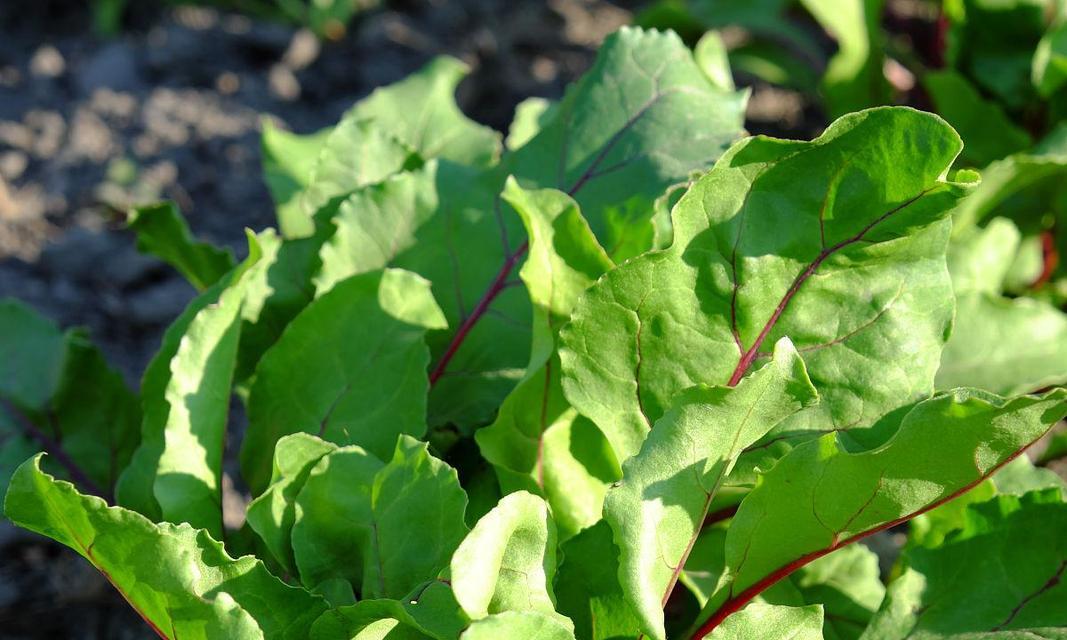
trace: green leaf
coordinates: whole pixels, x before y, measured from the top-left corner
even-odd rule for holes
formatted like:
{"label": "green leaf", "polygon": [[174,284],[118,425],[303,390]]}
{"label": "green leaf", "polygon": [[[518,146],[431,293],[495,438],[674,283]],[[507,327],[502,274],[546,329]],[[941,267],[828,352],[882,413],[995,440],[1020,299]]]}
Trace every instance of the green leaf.
{"label": "green leaf", "polygon": [[507,611],[523,612],[530,611],[554,615],[555,601],[552,588],[556,569],[557,535],[555,525],[543,499],[521,491],[504,496],[493,510],[480,519],[456,550],[451,560],[451,583],[457,600],[467,615],[476,620]]}
{"label": "green leaf", "polygon": [[1049,97],[1067,83],[1067,21],[1050,29],[1040,41],[1034,55],[1032,66],[1032,80],[1038,91],[1044,97]]}
{"label": "green leaf", "polygon": [[216,282],[233,267],[234,263],[232,252],[194,239],[185,220],[172,202],[136,207],[129,212],[126,226],[137,234],[137,248],[143,253],[154,255],[169,264],[182,274],[198,291],[203,291]]}
{"label": "green leaf", "polygon": [[331,221],[336,229],[324,243],[319,253],[321,268],[313,280],[317,295],[321,296],[338,282],[351,276],[381,269],[393,264],[398,255],[414,247],[418,241],[415,233],[439,208],[436,186],[436,163],[432,161],[420,169],[395,175],[381,182],[358,189],[342,201]]}
{"label": "green leaf", "polygon": [[[936,548],[917,547],[906,551],[901,559],[906,569],[890,586],[885,603],[862,638],[866,640],[931,640],[943,638],[970,639],[1063,638],[1067,620],[1067,581],[1062,579],[1067,566],[1067,508],[1055,491],[1050,494],[1032,493],[1022,497],[1003,497],[967,508],[968,527]],[[978,603],[982,606],[960,606],[960,603]]]}
{"label": "green leaf", "polygon": [[711,640],[748,640],[756,638],[763,640],[823,640],[823,612],[821,606],[790,607],[759,603],[755,603],[729,617],[707,637]]}
{"label": "green leaf", "polygon": [[337,449],[336,445],[304,433],[298,433],[281,438],[275,447],[273,469],[270,486],[247,507],[247,522],[265,543],[267,548],[283,568],[291,574],[296,574],[297,570],[291,544],[291,532],[296,519],[296,500],[312,470],[321,458]]}
{"label": "green leaf", "polygon": [[532,97],[524,100],[517,105],[513,119],[509,127],[505,143],[506,150],[512,151],[522,147],[540,131],[546,123],[552,120],[559,103],[537,97]]}
{"label": "green leaf", "polygon": [[343,118],[330,132],[322,146],[306,187],[299,196],[299,207],[286,207],[278,211],[280,228],[285,238],[301,238],[313,235],[315,228],[313,219],[316,213],[333,199],[344,196],[361,187],[379,182],[391,175],[418,163],[418,157],[411,148],[371,121],[353,116]]}
{"label": "green leaf", "polygon": [[416,151],[423,159],[440,158],[470,166],[486,167],[497,162],[501,148],[500,135],[490,128],[476,123],[465,116],[455,102],[455,91],[459,83],[469,72],[469,66],[455,58],[439,56],[417,72],[394,84],[377,89],[345,114],[345,119],[372,120],[374,125]]}
{"label": "green leaf", "polygon": [[160,637],[175,640],[210,640],[215,638],[296,640],[306,637],[307,628],[326,609],[325,602],[303,590],[290,587],[273,577],[259,561],[247,556],[234,561],[206,531],[194,529],[187,525],[155,524],[136,513],[117,507],[108,507],[103,500],[79,494],[73,486],[39,471],[40,455],[21,466],[12,479],[5,501],[6,514],[18,525],[54,539],[75,550],[101,571]]}
{"label": "green leaf", "polygon": [[744,500],[731,523],[726,542],[726,573],[702,617],[712,626],[768,586],[803,565],[853,541],[906,520],[962,494],[991,475],[1036,440],[1067,413],[1067,391],[1058,390],[1041,397],[1023,397],[1009,400],[974,390],[959,390],[921,402],[886,419],[897,423],[893,437],[881,447],[857,452],[844,448],[833,433],[796,447],[776,464]]}
{"label": "green leaf", "polygon": [[802,4],[837,41],[838,51],[830,60],[822,81],[822,87],[831,115],[835,117],[857,110],[889,103],[889,86],[883,74],[883,39],[880,20],[885,0],[801,0]]}
{"label": "green leaf", "polygon": [[972,166],[983,167],[994,161],[1029,147],[1033,144],[1030,135],[1011,120],[1000,105],[986,99],[959,73],[949,70],[927,72],[922,81],[938,112],[959,132],[965,143],[960,160]]}
{"label": "green leaf", "polygon": [[521,638],[525,640],[574,640],[574,635],[570,628],[556,617],[536,611],[506,611],[477,620],[460,636],[460,640],[497,640],[501,638]]}
{"label": "green leaf", "polygon": [[786,338],[777,345],[772,361],[734,387],[695,387],[679,394],[669,411],[658,421],[639,452],[623,465],[623,479],[608,492],[603,515],[612,527],[620,554],[620,580],[628,599],[641,619],[641,632],[658,640],[666,639],[663,608],[673,590],[714,497],[740,453],[785,418],[818,400],[805,371],[803,362]]}
{"label": "green leaf", "polygon": [[222,537],[221,486],[222,461],[231,387],[241,326],[240,312],[246,287],[261,255],[257,238],[249,235],[249,257],[193,301],[165,333],[161,348],[147,368],[142,383],[142,403],[144,417],[141,428],[141,443],[116,486],[118,502],[155,520],[165,519],[176,522],[186,522],[208,530],[216,537]]}
{"label": "green leaf", "polygon": [[563,540],[599,520],[606,486],[620,475],[612,450],[597,428],[567,405],[560,386],[558,360],[555,356],[557,334],[583,291],[613,265],[571,198],[555,190],[525,191],[510,179],[502,197],[520,214],[530,239],[528,257],[519,273],[533,302],[533,333],[530,359],[524,379],[504,400],[493,424],[475,433],[482,455],[495,466],[504,491],[525,490],[546,497]]}
{"label": "green leaf", "polygon": [[602,520],[565,542],[561,547],[564,558],[560,567],[556,583],[556,591],[560,612],[574,621],[576,636],[582,640],[606,640],[637,636],[641,624],[633,609],[628,603],[619,580],[619,552],[613,540],[612,530],[606,521]]}
{"label": "green leaf", "polygon": [[384,460],[391,457],[399,433],[421,436],[425,432],[427,380],[424,373],[430,357],[423,337],[428,329],[444,329],[444,319],[431,294],[428,283],[412,273],[389,269],[354,276],[341,282],[310,304],[290,323],[276,344],[266,352],[257,367],[248,402],[249,425],[240,454],[243,475],[256,496],[264,489],[270,477],[273,446],[281,436],[302,431],[342,445],[359,444]]}
{"label": "green leaf", "polygon": [[1018,109],[1034,97],[1034,88],[1031,81],[1032,65],[1035,50],[1045,31],[1045,12],[1050,3],[1046,0],[957,0],[959,10],[945,12],[951,24],[947,36],[947,52],[948,62],[974,81],[981,89],[1012,109]]}
{"label": "green leaf", "polygon": [[535,137],[505,160],[502,166],[523,184],[560,189],[576,199],[600,243],[617,262],[635,255],[651,247],[651,203],[669,186],[686,178],[691,170],[710,166],[740,134],[747,93],[723,91],[711,82],[677,35],[625,27],[605,40],[592,69],[568,91],[553,117]]}
{"label": "green leaf", "polygon": [[331,579],[342,579],[358,589],[363,599],[404,597],[420,585],[437,577],[468,530],[463,519],[467,500],[454,469],[429,454],[426,445],[408,437],[400,437],[392,461],[384,465],[358,447],[345,447],[323,455],[311,470],[297,496],[291,536],[295,560],[303,583],[311,588]]}
{"label": "green leaf", "polygon": [[384,619],[395,620],[411,631],[436,640],[454,640],[470,622],[457,603],[450,587],[436,580],[420,587],[402,601],[385,599],[373,600],[363,600],[352,605],[335,608],[325,613],[313,626],[311,636],[314,640],[347,640],[375,622]]}
{"label": "green leaf", "polygon": [[736,89],[731,73],[725,44],[717,31],[708,31],[700,39],[694,48],[694,59],[714,86],[723,91],[732,91]]}
{"label": "green leaf", "polygon": [[952,335],[943,352],[936,380],[938,388],[946,389],[963,386],[971,386],[1006,395],[1029,392],[1067,381],[1067,315],[1046,302],[1024,297],[1010,299],[1002,295],[1004,282],[1020,240],[1018,229],[1008,220],[998,218],[991,221],[985,229],[968,228],[961,231],[950,247],[949,264],[957,300],[956,322]]}
{"label": "green leaf", "polygon": [[561,333],[564,394],[573,406],[603,429],[621,461],[636,453],[651,425],[661,417],[677,393],[696,384],[736,384],[748,369],[769,356],[765,348],[788,335],[805,358],[807,369],[824,402],[780,424],[758,456],[773,459],[790,438],[850,429],[848,437],[870,439],[879,436],[862,432],[886,412],[928,395],[953,313],[951,285],[944,261],[948,227],[942,220],[965,190],[965,186],[942,178],[960,148],[959,138],[943,120],[908,108],[879,108],[843,117],[812,143],[753,138],[740,142],[680,200],[673,212],[674,243],[665,251],[647,253],[611,271],[587,292]]}
{"label": "green leaf", "polygon": [[310,134],[302,135],[291,133],[275,126],[270,119],[264,118],[262,122],[262,132],[260,142],[263,167],[263,177],[277,210],[278,220],[298,219],[302,217],[300,195],[309,184],[320,152],[332,130],[328,128]]}
{"label": "green leaf", "polygon": [[80,330],[63,331],[31,309],[13,300],[0,300],[0,490],[4,489],[15,468],[35,453],[43,450],[53,455],[48,460],[49,471],[61,474],[82,485],[82,489],[102,496],[109,495],[137,445],[139,437],[140,411],[137,396],[128,389],[121,375],[109,366],[102,354]]}

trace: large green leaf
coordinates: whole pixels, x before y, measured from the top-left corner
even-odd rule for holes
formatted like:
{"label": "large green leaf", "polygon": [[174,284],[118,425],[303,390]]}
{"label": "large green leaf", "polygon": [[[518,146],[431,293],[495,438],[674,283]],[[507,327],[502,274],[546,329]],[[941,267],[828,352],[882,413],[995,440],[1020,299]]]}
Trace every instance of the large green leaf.
{"label": "large green leaf", "polygon": [[790,607],[759,603],[755,603],[728,618],[707,637],[711,640],[749,640],[757,638],[761,640],[823,640],[823,612],[821,606]]}
{"label": "large green leaf", "polygon": [[603,513],[612,528],[620,553],[620,581],[628,599],[641,620],[641,632],[658,640],[666,639],[663,611],[708,513],[709,506],[740,453],[784,419],[818,399],[798,354],[786,338],[776,346],[772,361],[734,387],[695,387],[680,394],[646,439],[640,451],[623,465],[623,479],[608,492]]}
{"label": "large green leaf", "polygon": [[102,496],[109,495],[122,469],[126,466],[139,440],[140,411],[137,397],[127,387],[121,375],[109,366],[98,349],[78,330],[63,331],[31,309],[13,300],[0,300],[0,491],[4,490],[15,468],[33,454],[43,450],[49,453],[48,466],[53,473],[60,473],[81,485],[83,490]]}
{"label": "large green leaf", "polygon": [[468,65],[454,58],[441,55],[415,73],[396,83],[376,90],[346,113],[345,119],[373,120],[374,126],[391,135],[413,149],[423,158],[441,158],[470,166],[489,166],[498,160],[501,149],[500,135],[490,128],[476,123],[465,116],[455,102],[455,88],[469,71]]}
{"label": "large green leaf", "polygon": [[509,181],[502,196],[522,217],[529,239],[529,253],[520,273],[533,305],[531,357],[524,378],[503,402],[493,424],[475,433],[482,455],[495,466],[504,491],[521,489],[544,496],[550,505],[563,540],[599,520],[607,484],[619,477],[618,465],[603,435],[586,419],[581,417],[564,401],[559,376],[559,360],[555,356],[557,332],[571,312],[579,295],[612,265],[570,196],[554,190],[524,191],[515,181]]}
{"label": "large green leaf", "polygon": [[521,491],[504,496],[495,508],[480,519],[456,550],[451,560],[451,583],[457,600],[467,615],[476,620],[507,611],[533,611],[556,616],[553,583],[556,567],[557,533],[546,503],[539,497]]}
{"label": "large green leaf", "polygon": [[[344,579],[365,598],[401,598],[439,574],[468,530],[463,518],[467,500],[453,468],[430,455],[425,444],[403,435],[398,441],[391,461],[384,465],[358,447],[348,446],[326,454],[313,466],[296,498],[291,540],[301,580],[311,588],[329,580]],[[289,440],[287,446],[300,446],[302,442]]]}
{"label": "large green leaf", "polygon": [[127,227],[137,234],[137,248],[144,253],[154,255],[169,264],[182,274],[198,291],[203,291],[220,279],[234,264],[232,252],[195,239],[175,203],[166,202],[158,204],[137,207],[128,212]]}
{"label": "large green leaf", "polygon": [[921,402],[885,420],[896,423],[894,436],[881,447],[858,452],[845,449],[833,433],[801,445],[780,460],[744,500],[731,523],[726,540],[726,573],[702,616],[711,628],[760,592],[803,565],[857,539],[906,520],[951,499],[976,486],[1030,445],[1067,413],[1067,391],[1058,390],[1041,397],[1023,397],[1009,400],[974,390],[959,390]]}
{"label": "large green leaf", "polygon": [[144,417],[141,428],[141,442],[129,465],[123,472],[116,489],[119,503],[156,520],[164,519],[189,523],[208,530],[216,537],[222,537],[221,484],[222,461],[232,381],[241,326],[240,312],[246,287],[261,255],[258,240],[249,235],[249,257],[193,301],[165,333],[161,347],[146,370],[142,383],[142,402]]}
{"label": "large green leaf", "polygon": [[890,584],[886,602],[864,635],[863,640],[933,640],[943,638],[1005,640],[1067,637],[1067,580],[1062,580],[1067,566],[1067,508],[1057,491],[1046,493],[1031,493],[1021,498],[1006,496],[968,508],[966,528],[935,548],[916,547],[903,553],[904,572]]}
{"label": "large green leaf", "polygon": [[[878,556],[863,544],[853,544],[838,549],[809,563],[761,593],[755,601],[794,607],[821,605],[825,613],[823,621],[823,636],[828,640],[855,640],[864,630],[884,598],[885,588],[880,578]],[[680,579],[703,606],[714,593],[724,571],[726,528],[722,526],[705,528],[695,544]]]}
{"label": "large green leaf", "polygon": [[460,636],[460,640],[497,640],[503,638],[521,638],[525,640],[574,640],[574,635],[571,629],[557,617],[552,616],[536,611],[506,611],[477,620]]}
{"label": "large green leaf", "polygon": [[260,562],[249,556],[234,560],[206,531],[193,529],[189,525],[155,524],[138,514],[118,507],[108,507],[102,499],[79,494],[70,483],[59,481],[39,470],[40,457],[26,462],[14,475],[5,502],[6,514],[20,526],[52,538],[74,549],[103,573],[160,637],[172,640],[213,640],[217,638],[299,640],[306,637],[307,628],[327,608],[324,601],[301,589],[289,587],[270,574]]}
{"label": "large green leaf", "polygon": [[303,431],[342,445],[358,443],[382,459],[391,458],[398,434],[423,435],[426,427],[426,396],[428,385],[425,370],[430,356],[423,337],[428,329],[443,329],[445,321],[429,290],[429,282],[402,270],[389,269],[354,276],[341,282],[310,304],[291,322],[275,345],[266,352],[257,367],[248,402],[249,425],[241,451],[242,472],[256,495],[264,489],[270,478],[274,445],[283,435]]}
{"label": "large green leaf", "polygon": [[622,460],[635,454],[651,425],[662,416],[676,393],[695,384],[735,384],[752,365],[768,357],[767,346],[788,335],[803,355],[812,380],[824,401],[781,424],[771,435],[775,444],[759,451],[769,457],[787,444],[787,436],[846,430],[856,438],[882,414],[929,394],[953,312],[951,285],[944,261],[948,222],[941,222],[965,188],[942,177],[961,147],[958,136],[942,119],[906,108],[878,108],[840,118],[812,143],[758,137],[740,142],[682,198],[673,211],[674,242],[666,251],[649,253],[612,270],[587,292],[561,333],[564,390],[570,403],[602,429]]}
{"label": "large green leaf", "polygon": [[1067,381],[1067,315],[1046,302],[1025,297],[1010,299],[1003,296],[1003,283],[1019,245],[1020,233],[1009,220],[998,218],[991,221],[985,229],[970,228],[962,230],[950,247],[949,266],[957,300],[957,313],[953,333],[943,352],[936,380],[938,388],[946,389],[963,386],[971,386],[1006,395],[1029,392]]}

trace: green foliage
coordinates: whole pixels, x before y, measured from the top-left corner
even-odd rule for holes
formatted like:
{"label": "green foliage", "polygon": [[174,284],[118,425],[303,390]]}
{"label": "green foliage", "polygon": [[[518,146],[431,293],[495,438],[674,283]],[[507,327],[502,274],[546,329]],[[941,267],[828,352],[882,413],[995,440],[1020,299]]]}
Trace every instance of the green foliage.
{"label": "green foliage", "polygon": [[[692,53],[676,35],[628,28],[608,38],[592,68],[558,101],[523,102],[506,139],[463,115],[452,97],[465,65],[445,57],[356,104],[334,128],[303,136],[263,125],[264,171],[282,230],[249,235],[249,258],[236,266],[228,253],[195,240],[172,204],[140,208],[131,220],[141,247],[169,262],[202,290],[167,331],[140,384],[140,403],[79,331],[63,332],[18,303],[0,302],[0,477],[7,478],[6,517],[71,547],[100,569],[162,638],[538,640],[1005,638],[1064,635],[1065,482],[1023,453],[1067,414],[1066,370],[1063,270],[1049,261],[1067,204],[1062,185],[1067,130],[1019,126],[1020,107],[998,92],[1019,82],[1015,54],[991,77],[968,51],[996,3],[970,0],[945,6],[956,50],[950,69],[923,78],[939,108],[965,135],[935,114],[884,106],[843,115],[811,142],[741,136],[747,92],[734,89],[737,54],[725,35],[695,33]],[[831,112],[846,111],[885,101],[877,1],[803,3],[839,42],[821,86]],[[766,40],[821,51],[787,16],[788,2],[701,2],[715,27],[739,22]],[[1031,101],[1058,95],[1059,36],[1031,20],[1031,2],[1000,3],[1047,47]],[[248,487],[247,528],[227,532],[222,515],[224,463],[239,449],[240,487]],[[897,565],[883,576],[875,546],[906,528],[907,540]],[[234,393],[249,417],[244,431],[227,425]],[[682,22],[677,2],[661,4],[659,16]]]}

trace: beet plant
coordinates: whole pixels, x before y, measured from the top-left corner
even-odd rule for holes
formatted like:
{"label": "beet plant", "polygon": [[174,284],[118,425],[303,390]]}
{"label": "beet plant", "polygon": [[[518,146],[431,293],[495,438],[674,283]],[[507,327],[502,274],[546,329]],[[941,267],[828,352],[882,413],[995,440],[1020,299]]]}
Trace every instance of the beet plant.
{"label": "beet plant", "polygon": [[[674,34],[626,28],[608,39],[591,69],[557,102],[523,102],[506,139],[463,116],[452,96],[465,68],[447,57],[357,103],[333,129],[301,136],[264,125],[264,174],[278,209],[279,231],[250,232],[243,261],[194,238],[171,204],[139,208],[129,218],[140,247],[172,264],[202,292],[168,329],[140,384],[140,402],[80,332],[63,332],[14,301],[0,305],[0,469],[7,480],[5,517],[73,548],[102,572],[161,638],[621,640],[640,638],[1067,638],[1067,490],[1054,472],[1033,466],[1025,452],[1067,415],[1063,345],[1063,314],[1051,303],[1005,297],[1021,234],[1009,221],[973,213],[983,189],[978,172],[958,166],[963,141],[940,116],[903,107],[879,107],[843,115],[811,142],[746,136],[742,121],[748,92],[735,90],[714,34],[691,51]],[[223,524],[223,476],[246,486],[251,497],[240,529]],[[244,431],[227,428],[233,394],[248,417]],[[868,545],[907,536],[898,559]]]}

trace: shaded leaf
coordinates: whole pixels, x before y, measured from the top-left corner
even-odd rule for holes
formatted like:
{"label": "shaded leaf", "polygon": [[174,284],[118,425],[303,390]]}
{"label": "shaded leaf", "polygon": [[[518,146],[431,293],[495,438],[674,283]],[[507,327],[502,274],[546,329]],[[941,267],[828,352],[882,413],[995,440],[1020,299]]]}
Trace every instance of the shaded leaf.
{"label": "shaded leaf", "polygon": [[[311,588],[331,579],[345,579],[364,599],[401,598],[434,577],[446,566],[455,549],[467,531],[463,516],[467,501],[454,469],[429,454],[426,445],[408,437],[400,437],[391,461],[385,465],[358,447],[345,447],[323,455],[311,470],[297,496],[291,540],[302,583]],[[287,446],[300,446],[300,441],[286,441]]]}
{"label": "shaded leaf", "polygon": [[232,252],[195,239],[175,204],[168,202],[133,208],[128,214],[126,226],[137,234],[137,248],[143,253],[154,255],[169,264],[182,274],[198,291],[203,291],[220,279],[234,264]]}
{"label": "shaded leaf", "polygon": [[313,626],[310,636],[315,640],[347,640],[377,620],[392,619],[415,633],[438,640],[454,640],[470,622],[457,603],[450,587],[438,580],[420,587],[402,601],[396,600],[363,600],[352,605],[335,608],[325,613]]}
{"label": "shaded leaf", "polygon": [[802,4],[837,41],[838,51],[830,60],[821,83],[831,115],[835,117],[857,110],[889,103],[889,86],[883,74],[884,55],[880,20],[885,0],[802,0]]}
{"label": "shaded leaf", "polygon": [[755,603],[729,617],[707,637],[712,640],[748,640],[754,638],[770,640],[822,640],[823,616],[822,608],[818,606],[790,607],[760,603]]}
{"label": "shaded leaf", "polygon": [[[1067,620],[1067,581],[1062,579],[1067,566],[1067,506],[1056,491],[1044,494],[1032,493],[1021,498],[1006,496],[968,507],[966,528],[936,548],[916,547],[903,553],[904,573],[890,584],[885,603],[863,637],[867,640],[915,639],[930,640],[941,638],[1007,640],[1027,638],[1063,638]],[[981,606],[960,606],[960,603],[981,603]]]}
{"label": "shaded leaf", "polygon": [[1041,397],[1024,397],[1008,400],[974,390],[960,390],[920,402],[896,419],[898,425],[892,438],[881,447],[849,453],[832,433],[797,447],[763,475],[760,484],[745,498],[731,523],[726,542],[726,575],[702,616],[711,628],[769,585],[807,563],[853,541],[906,520],[943,503],[976,486],[1034,442],[1067,413],[1067,391],[1058,390]]}
{"label": "shaded leaf", "polygon": [[1014,123],[1005,113],[1001,106],[984,98],[962,75],[950,70],[928,72],[924,75],[922,81],[937,110],[960,134],[965,143],[960,160],[974,166],[983,167],[994,161],[1027,148],[1033,144],[1030,135]]}
{"label": "shaded leaf", "polygon": [[638,453],[623,465],[623,479],[608,492],[603,515],[613,529],[616,544],[620,550],[620,578],[625,594],[641,620],[641,631],[653,639],[666,639],[663,609],[673,590],[714,497],[742,450],[759,439],[780,421],[816,401],[817,395],[805,372],[803,363],[788,339],[783,339],[776,347],[773,361],[733,387],[695,387],[679,394],[670,410],[658,421]]}
{"label": "shaded leaf", "polygon": [[52,538],[74,549],[103,573],[160,637],[172,640],[209,640],[221,638],[298,640],[305,637],[308,626],[326,609],[325,602],[301,589],[289,587],[270,574],[259,561],[247,556],[234,561],[206,531],[194,529],[187,525],[155,524],[138,514],[118,507],[109,507],[100,499],[79,494],[73,486],[39,471],[39,457],[24,463],[15,474],[5,500],[6,514],[20,526]]}
{"label": "shaded leaf", "polygon": [[429,356],[424,337],[426,330],[444,328],[444,321],[425,280],[405,271],[391,269],[354,276],[342,281],[306,307],[287,327],[279,340],[264,355],[257,367],[248,402],[249,425],[240,454],[243,474],[255,495],[263,490],[270,478],[273,446],[281,436],[302,431],[338,444],[358,444],[382,459],[391,458],[398,434],[423,435],[426,427],[425,397],[429,385],[424,373]]}

